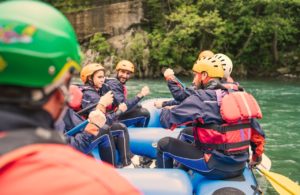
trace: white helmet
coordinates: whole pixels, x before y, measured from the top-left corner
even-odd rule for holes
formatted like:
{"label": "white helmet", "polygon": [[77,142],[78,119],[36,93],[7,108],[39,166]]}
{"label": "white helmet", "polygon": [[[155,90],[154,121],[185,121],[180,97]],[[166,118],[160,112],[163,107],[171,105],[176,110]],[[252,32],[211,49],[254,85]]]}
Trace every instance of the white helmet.
{"label": "white helmet", "polygon": [[227,79],[230,75],[232,71],[233,67],[233,65],[231,59],[227,56],[223,54],[219,53],[217,54],[215,54],[214,57],[220,60],[222,64],[224,72],[224,78],[226,78]]}

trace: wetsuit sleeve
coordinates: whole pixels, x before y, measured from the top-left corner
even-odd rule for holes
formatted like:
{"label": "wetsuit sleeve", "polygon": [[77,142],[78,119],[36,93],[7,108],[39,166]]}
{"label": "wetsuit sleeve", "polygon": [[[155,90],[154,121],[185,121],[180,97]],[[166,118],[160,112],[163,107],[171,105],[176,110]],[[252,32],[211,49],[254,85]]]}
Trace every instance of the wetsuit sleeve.
{"label": "wetsuit sleeve", "polygon": [[127,110],[129,110],[133,108],[134,106],[138,104],[138,102],[143,98],[140,98],[136,96],[134,98],[127,100],[124,94],[123,88],[122,84],[115,80],[111,80],[107,82],[114,95],[114,100],[113,104],[114,106],[118,106],[119,104],[124,102],[127,106]]}
{"label": "wetsuit sleeve", "polygon": [[125,102],[126,98],[125,98],[122,84],[117,82],[118,81],[111,81],[110,80],[109,85],[112,91],[114,96],[114,100],[113,104],[117,106],[121,103]]}
{"label": "wetsuit sleeve", "polygon": [[142,98],[140,98],[137,96],[136,96],[133,98],[125,101],[126,106],[127,104],[128,109],[126,110],[129,110],[133,108],[135,106],[140,102]]}
{"label": "wetsuit sleeve", "polygon": [[118,117],[115,112],[110,112],[112,113],[108,113],[104,116],[106,116],[106,124],[110,126],[112,125],[112,124]]}
{"label": "wetsuit sleeve", "polygon": [[68,136],[67,138],[67,142],[74,148],[84,153],[86,152],[89,147],[89,146],[91,143],[95,138],[95,136],[84,131],[79,133],[78,133],[74,136]]}
{"label": "wetsuit sleeve", "polygon": [[263,130],[260,125],[256,119],[252,119],[254,120],[251,120],[251,128],[252,126],[251,133],[251,138],[250,142],[253,155],[252,156],[252,160],[257,161],[258,158],[262,158],[261,157],[264,151],[265,138],[265,134]]}
{"label": "wetsuit sleeve", "polygon": [[165,101],[162,103],[162,107],[169,106],[178,105],[181,103],[175,100],[168,100],[170,101]]}
{"label": "wetsuit sleeve", "polygon": [[177,127],[175,126],[181,125],[192,122],[196,119],[198,118],[202,118],[203,117],[203,113],[202,108],[204,106],[202,101],[201,101],[197,95],[192,95],[184,100],[180,105],[176,106],[172,109],[171,110],[167,109],[162,109],[161,115],[160,116],[160,120],[162,127],[167,128],[173,129]]}
{"label": "wetsuit sleeve", "polygon": [[177,82],[172,80],[168,80],[168,87],[173,97],[176,101],[181,102],[185,99],[190,95],[189,91],[185,90],[187,89],[182,87],[184,86],[179,85],[181,84]]}
{"label": "wetsuit sleeve", "polygon": [[[94,140],[95,136],[86,132],[82,130],[82,131],[78,133],[73,136],[67,136],[66,139],[69,145],[70,145],[74,148],[82,152],[85,152],[93,140]],[[74,127],[78,125],[83,122],[83,119],[71,109],[68,109],[63,120],[62,119],[62,124],[59,125],[59,128],[63,128],[64,132],[66,132],[70,130]]]}
{"label": "wetsuit sleeve", "polygon": [[99,102],[100,98],[99,94],[96,93],[96,92],[89,90],[87,90],[83,92],[82,104],[82,108],[84,108],[88,107],[88,106],[96,103]]}

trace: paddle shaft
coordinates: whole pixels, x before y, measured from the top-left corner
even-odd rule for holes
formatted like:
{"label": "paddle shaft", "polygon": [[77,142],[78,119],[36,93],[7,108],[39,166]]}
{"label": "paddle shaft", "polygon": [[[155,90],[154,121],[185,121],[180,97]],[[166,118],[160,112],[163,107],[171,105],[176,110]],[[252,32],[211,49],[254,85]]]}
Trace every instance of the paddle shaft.
{"label": "paddle shaft", "polygon": [[[88,118],[87,120],[84,121],[67,132],[66,131],[65,135],[71,136],[79,132],[86,127],[86,126],[89,122]],[[115,113],[115,116],[118,117],[123,113],[122,111],[118,109]]]}
{"label": "paddle shaft", "polygon": [[71,136],[77,133],[86,127],[86,126],[89,122],[90,121],[86,120],[84,121],[67,132],[66,131],[65,135]]}
{"label": "paddle shaft", "polygon": [[283,185],[268,173],[268,171],[257,167],[255,168],[264,175],[270,180],[271,180],[281,187],[285,190],[291,194],[294,194],[294,192],[289,189],[285,186]]}
{"label": "paddle shaft", "polygon": [[81,115],[83,113],[91,109],[95,108],[98,104],[98,102],[96,103],[91,105],[77,112],[77,114]]}

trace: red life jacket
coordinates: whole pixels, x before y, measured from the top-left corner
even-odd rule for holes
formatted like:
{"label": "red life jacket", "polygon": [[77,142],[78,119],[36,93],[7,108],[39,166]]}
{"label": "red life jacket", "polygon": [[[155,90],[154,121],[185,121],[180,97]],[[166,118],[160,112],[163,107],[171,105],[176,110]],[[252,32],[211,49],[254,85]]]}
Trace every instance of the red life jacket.
{"label": "red life jacket", "polygon": [[141,194],[127,181],[122,177],[111,167],[104,163],[100,163],[90,158],[68,146],[59,143],[63,143],[61,136],[57,132],[53,131],[41,132],[37,134],[35,130],[26,129],[22,130],[15,130],[4,132],[0,132],[0,168],[1,172],[0,187],[0,195],[21,194],[40,194],[47,195],[60,194],[64,195],[99,194]]}
{"label": "red life jacket", "polygon": [[[71,85],[69,90],[70,92],[71,98],[68,105],[69,105],[70,108],[77,112],[78,111],[82,110],[82,106],[83,92],[86,90],[90,90],[92,89],[88,86],[82,85]],[[105,109],[109,112],[110,111],[115,111],[117,107],[112,105],[110,105]],[[82,116],[85,117],[87,116]]]}
{"label": "red life jacket", "polygon": [[252,95],[245,92],[234,92],[225,95],[221,100],[220,109],[220,113],[224,122],[223,124],[203,124],[203,120],[199,120],[194,130],[196,143],[204,150],[217,150],[229,155],[232,154],[237,154],[247,152],[250,144],[251,134],[251,127],[250,120],[255,118],[259,119],[262,118],[262,114],[258,104]]}
{"label": "red life jacket", "polygon": [[81,104],[83,96],[82,90],[83,89],[76,85],[71,85],[69,89],[71,97],[70,101],[69,102],[69,107],[75,111],[77,111],[81,110]]}

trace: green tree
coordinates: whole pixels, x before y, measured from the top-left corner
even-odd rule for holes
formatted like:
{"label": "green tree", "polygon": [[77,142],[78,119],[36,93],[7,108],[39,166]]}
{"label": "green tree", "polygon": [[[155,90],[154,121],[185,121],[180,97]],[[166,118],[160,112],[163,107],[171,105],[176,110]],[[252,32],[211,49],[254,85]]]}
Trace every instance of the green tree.
{"label": "green tree", "polygon": [[107,42],[105,37],[100,33],[95,33],[93,37],[91,39],[89,44],[89,48],[94,50],[95,51],[99,53],[99,55],[97,61],[101,63],[103,63],[103,60],[107,57],[113,54],[111,47],[108,42]]}

